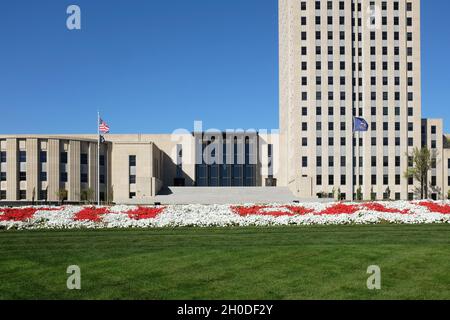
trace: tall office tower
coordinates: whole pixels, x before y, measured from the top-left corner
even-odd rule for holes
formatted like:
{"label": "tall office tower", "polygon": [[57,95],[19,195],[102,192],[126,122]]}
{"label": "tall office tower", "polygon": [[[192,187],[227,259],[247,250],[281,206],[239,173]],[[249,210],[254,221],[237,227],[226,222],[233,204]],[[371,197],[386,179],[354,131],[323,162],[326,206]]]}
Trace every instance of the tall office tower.
{"label": "tall office tower", "polygon": [[[365,199],[370,199],[373,193],[380,200],[389,188],[391,198],[402,199],[412,198],[414,185],[403,176],[408,166],[407,152],[421,145],[421,80],[420,47],[420,0],[319,0],[279,0],[280,124],[280,158],[282,162],[279,174],[280,184],[287,184],[299,196],[320,196],[341,193],[344,199],[351,200],[360,185]],[[369,123],[369,131],[356,134],[353,141],[353,116],[362,117]]]}

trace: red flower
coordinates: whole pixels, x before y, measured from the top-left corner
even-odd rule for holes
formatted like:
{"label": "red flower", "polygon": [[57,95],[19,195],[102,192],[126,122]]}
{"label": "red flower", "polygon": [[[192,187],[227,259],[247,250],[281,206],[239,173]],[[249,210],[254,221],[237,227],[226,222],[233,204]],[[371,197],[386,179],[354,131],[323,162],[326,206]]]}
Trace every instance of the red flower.
{"label": "red flower", "polygon": [[299,215],[304,215],[309,214],[314,212],[314,210],[313,209],[309,209],[304,207],[296,206],[286,206],[284,207],[288,209],[293,213]]}
{"label": "red flower", "polygon": [[401,210],[392,208],[388,208],[379,203],[365,203],[367,204],[362,204],[362,207],[368,210],[380,212],[389,213],[397,213],[406,214],[410,213],[410,210],[409,209]]}
{"label": "red flower", "polygon": [[330,215],[349,214],[353,214],[359,210],[359,207],[356,205],[348,205],[340,203],[333,205],[318,213],[315,214],[318,215]]}
{"label": "red flower", "polygon": [[[289,216],[302,215],[307,214],[313,212],[313,210],[302,207],[288,206],[284,206],[279,208],[266,206],[254,206],[248,207],[236,206],[231,207],[232,211],[241,216],[257,215],[264,216],[274,216],[272,217]],[[283,211],[279,209],[281,208],[286,209],[290,211]]]}
{"label": "red flower", "polygon": [[138,207],[137,209],[128,211],[127,213],[130,218],[136,220],[149,219],[153,219],[155,218],[165,210],[165,207],[152,208],[146,207]]}
{"label": "red flower", "polygon": [[440,205],[436,203],[432,202],[428,202],[424,201],[417,204],[423,207],[425,207],[431,212],[445,214],[450,214],[450,205]]}
{"label": "red flower", "polygon": [[91,207],[89,208],[85,208],[80,211],[75,215],[74,220],[76,221],[89,220],[94,222],[98,222],[102,220],[102,215],[109,213],[109,212],[108,208],[97,208]]}
{"label": "red flower", "polygon": [[233,206],[231,207],[232,211],[241,216],[256,215],[264,209],[268,207],[266,206],[258,206],[254,205],[256,206],[247,207],[237,206]]}
{"label": "red flower", "polygon": [[31,218],[35,213],[38,210],[33,208],[27,208],[17,209],[5,208],[7,209],[2,209],[0,213],[0,221],[24,221]]}

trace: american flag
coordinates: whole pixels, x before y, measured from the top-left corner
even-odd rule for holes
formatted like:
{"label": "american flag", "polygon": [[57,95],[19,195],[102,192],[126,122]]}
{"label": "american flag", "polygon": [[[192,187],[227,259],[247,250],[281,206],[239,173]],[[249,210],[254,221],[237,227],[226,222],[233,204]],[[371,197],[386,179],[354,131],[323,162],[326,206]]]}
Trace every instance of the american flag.
{"label": "american flag", "polygon": [[104,122],[101,118],[99,121],[99,131],[104,134],[105,134],[109,133],[110,129],[110,128],[106,122]]}

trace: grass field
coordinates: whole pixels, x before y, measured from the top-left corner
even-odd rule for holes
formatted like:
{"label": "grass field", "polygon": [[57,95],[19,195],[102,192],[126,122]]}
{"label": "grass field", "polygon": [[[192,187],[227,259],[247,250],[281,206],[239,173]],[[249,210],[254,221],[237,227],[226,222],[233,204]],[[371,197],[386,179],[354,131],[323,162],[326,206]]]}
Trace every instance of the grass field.
{"label": "grass field", "polygon": [[[0,231],[0,299],[290,299],[450,299],[450,225],[375,225],[371,226],[348,226],[188,229],[61,231]],[[369,265],[380,265],[382,289],[377,291],[367,290],[366,283],[369,276],[366,272]],[[81,269],[81,290],[70,291],[66,287],[68,265],[78,265]]]}

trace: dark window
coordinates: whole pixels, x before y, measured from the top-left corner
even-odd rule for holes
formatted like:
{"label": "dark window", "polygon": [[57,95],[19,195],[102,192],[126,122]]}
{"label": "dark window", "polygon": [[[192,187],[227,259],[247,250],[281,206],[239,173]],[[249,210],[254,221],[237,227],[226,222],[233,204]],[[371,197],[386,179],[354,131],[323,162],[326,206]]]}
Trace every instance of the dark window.
{"label": "dark window", "polygon": [[47,172],[40,172],[40,181],[44,182],[47,181]]}
{"label": "dark window", "polygon": [[129,166],[136,166],[136,156],[134,155],[130,155],[129,158]]}
{"label": "dark window", "polygon": [[322,185],[322,177],[321,175],[317,175],[316,178],[316,185],[318,185],[318,186]]}
{"label": "dark window", "polygon": [[303,139],[302,137],[302,146],[307,146],[308,144],[308,138],[304,137]]}
{"label": "dark window", "polygon": [[88,174],[85,173],[81,173],[80,178],[80,182],[83,183],[88,183]]}
{"label": "dark window", "polygon": [[104,166],[105,164],[105,156],[104,155],[100,155],[100,160],[99,158],[100,166]]}
{"label": "dark window", "polygon": [[20,190],[19,193],[19,200],[26,200],[26,190]]}
{"label": "dark window", "polygon": [[407,7],[407,11],[409,12],[412,11],[412,2],[407,2],[406,7]]}
{"label": "dark window", "polygon": [[1,190],[0,193],[0,200],[6,200],[6,190]]}
{"label": "dark window", "polygon": [[130,192],[129,194],[129,198],[132,199],[136,197],[136,193],[134,192]]}
{"label": "dark window", "polygon": [[19,151],[19,162],[26,162],[26,151]]}
{"label": "dark window", "polygon": [[47,161],[47,152],[45,151],[40,151],[40,162],[42,163],[46,163]]}
{"label": "dark window", "polygon": [[26,181],[27,176],[26,173],[26,172],[21,171],[19,174],[19,180],[22,181]]}
{"label": "dark window", "polygon": [[308,165],[308,158],[306,157],[302,157],[302,167],[307,167]]}
{"label": "dark window", "polygon": [[40,190],[39,195],[39,200],[47,200],[47,190]]}
{"label": "dark window", "polygon": [[436,186],[437,184],[437,180],[436,176],[432,176],[431,179],[431,184],[432,186]]}
{"label": "dark window", "polygon": [[84,153],[80,154],[80,161],[81,165],[87,165],[88,163],[88,155]]}
{"label": "dark window", "polygon": [[136,182],[136,175],[130,175],[129,178],[129,183],[131,184],[135,184]]}
{"label": "dark window", "polygon": [[7,156],[7,155],[5,151],[1,151],[3,152],[0,152],[0,162],[6,162]]}
{"label": "dark window", "polygon": [[62,164],[67,164],[68,162],[68,156],[67,152],[61,152],[60,157],[61,158],[60,161]]}
{"label": "dark window", "polygon": [[6,180],[7,177],[6,172],[0,172],[0,181],[6,181],[7,179]]}
{"label": "dark window", "polygon": [[61,172],[60,175],[60,181],[62,182],[66,182],[68,181],[68,177],[67,172]]}
{"label": "dark window", "polygon": [[316,166],[318,167],[322,167],[322,158],[321,156],[317,156],[316,161]]}

